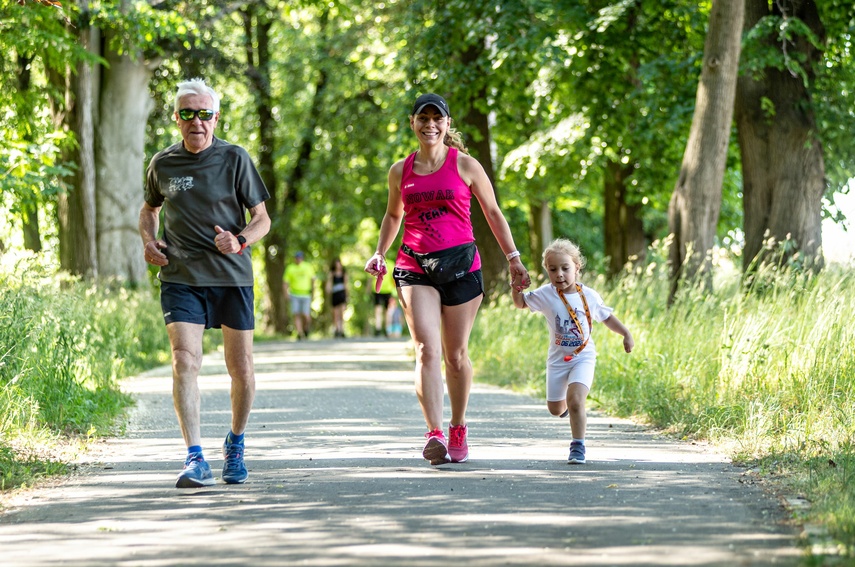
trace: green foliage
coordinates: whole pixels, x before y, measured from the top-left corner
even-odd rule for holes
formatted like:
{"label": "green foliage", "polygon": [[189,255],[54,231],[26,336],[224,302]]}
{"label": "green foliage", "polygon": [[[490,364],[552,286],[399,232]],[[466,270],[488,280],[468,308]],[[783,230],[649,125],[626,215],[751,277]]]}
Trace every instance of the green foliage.
{"label": "green foliage", "polygon": [[769,68],[785,71],[801,78],[805,87],[809,87],[809,74],[805,67],[807,63],[805,54],[806,50],[801,50],[794,47],[798,43],[807,43],[814,49],[822,50],[822,42],[801,19],[794,17],[775,16],[763,17],[746,35],[743,44],[742,71],[754,76],[762,75]]}
{"label": "green foliage", "polygon": [[850,3],[834,0],[817,4],[826,33],[822,60],[816,66],[816,78],[812,94],[813,108],[816,114],[820,138],[823,142],[824,160],[829,189],[828,194],[842,189],[855,174],[855,156],[851,149],[852,133],[855,129],[855,107],[852,103],[855,90],[855,67],[852,56],[853,44],[852,39],[855,35],[855,19]]}
{"label": "green foliage", "polygon": [[[169,61],[157,71],[153,84],[156,106],[150,120],[146,152],[147,158],[179,138],[171,118],[174,92],[177,82],[191,76],[202,76],[220,93],[222,106],[217,136],[247,148],[252,155],[258,155],[262,127],[274,133],[276,153],[274,157],[277,185],[268,189],[279,196],[280,211],[272,211],[275,230],[286,235],[291,251],[301,249],[324,264],[333,256],[358,248],[360,256],[373,245],[359,228],[364,218],[381,219],[386,202],[386,174],[401,147],[394,142],[406,116],[406,104],[398,104],[400,77],[394,67],[394,51],[402,39],[394,37],[395,3],[380,7],[371,2],[278,4],[253,12],[254,17],[270,22],[270,100],[273,123],[260,124],[246,75],[257,60],[249,60],[243,11],[235,11],[218,18],[196,22],[202,33],[217,39],[202,45],[195,45],[175,61]],[[299,152],[307,142],[311,150],[307,157]],[[292,182],[299,168],[300,178]]]}
{"label": "green foliage", "polygon": [[51,6],[33,3],[22,5],[10,0],[0,0],[0,49],[5,55],[0,61],[0,137],[3,141],[0,148],[0,203],[11,212],[15,220],[26,217],[26,211],[34,211],[36,207],[53,198],[64,187],[57,181],[75,166],[60,161],[61,146],[71,143],[72,139],[67,133],[55,131],[50,119],[48,95],[51,91],[46,82],[45,75],[48,69],[59,69],[87,58],[86,53],[64,29],[64,12]]}
{"label": "green foliage", "polygon": [[[285,188],[299,198],[292,219],[294,249],[307,250],[328,266],[329,259],[348,250],[359,249],[359,264],[368,256],[376,242],[367,242],[366,234],[360,227],[364,218],[374,218],[378,225],[385,210],[388,170],[402,147],[396,143],[406,115],[406,105],[396,103],[402,93],[396,91],[400,78],[394,67],[394,52],[397,42],[393,35],[394,4],[384,6],[352,4],[348,7],[338,3],[320,29],[318,13],[306,9],[299,14],[300,27],[286,25],[282,31],[295,59],[276,64],[276,100],[288,101],[294,106],[281,108],[282,115],[290,118],[278,124],[277,131],[285,151],[276,164],[286,179],[296,167],[305,167],[305,175],[298,186]],[[308,164],[300,164],[296,151],[306,138],[313,142]],[[297,61],[302,62],[302,78],[290,70]],[[325,82],[318,82],[321,73]]]}
{"label": "green foliage", "polygon": [[162,55],[169,49],[174,49],[178,46],[188,49],[200,34],[193,19],[187,18],[183,14],[189,12],[192,16],[200,18],[209,13],[215,7],[199,8],[195,2],[181,3],[168,9],[156,7],[149,2],[109,3],[97,4],[94,9],[88,16],[92,24],[103,30],[112,30],[109,48],[119,55],[128,55],[133,58],[141,56]]}
{"label": "green foliage", "polygon": [[[74,141],[53,131],[51,101],[63,98],[52,92],[46,74],[90,58],[64,20],[100,27],[111,48],[158,64],[150,87],[155,103],[149,124],[145,160],[179,138],[171,118],[173,89],[180,79],[203,75],[224,97],[218,135],[259,155],[262,126],[274,131],[276,193],[289,201],[273,224],[284,223],[289,247],[307,250],[319,258],[371,249],[367,231],[359,230],[363,219],[379,221],[384,209],[388,166],[414,149],[407,121],[408,106],[415,94],[432,89],[448,95],[458,125],[472,109],[489,114],[496,161],[497,190],[516,234],[525,234],[529,201],[546,200],[556,205],[556,225],[567,225],[572,211],[588,210],[591,225],[579,231],[592,236],[601,231],[603,170],[611,162],[630,167],[628,202],[641,205],[646,234],[661,238],[667,230],[665,212],[676,177],[692,113],[709,3],[583,0],[576,2],[482,0],[433,2],[423,0],[239,3],[225,6],[196,0],[164,3],[102,3],[83,15],[73,3],[59,9],[41,3],[0,0],[0,44],[10,56],[1,61],[0,118],[0,166],[15,173],[0,182],[0,194],[14,216],[23,218],[35,205],[50,203],[63,188],[57,179],[74,165],[56,160],[59,144]],[[819,6],[827,38],[814,38],[797,18],[770,19],[754,33],[775,41],[809,42],[826,55],[815,71],[814,102],[825,150],[830,192],[852,174],[850,141],[855,119],[850,102],[855,83],[851,60],[852,8],[836,0]],[[269,23],[271,123],[260,124],[250,88],[257,38],[246,38],[262,23]],[[742,224],[737,152],[731,152],[720,219],[722,238]],[[751,65],[781,64],[782,53],[772,50]],[[25,66],[32,74],[32,88],[23,91],[17,80]],[[601,254],[602,239],[592,239],[585,247],[593,258]],[[299,153],[305,140],[312,147],[308,157]],[[293,187],[290,178],[297,169],[303,174]],[[469,144],[479,132],[463,130]],[[258,18],[246,24],[246,13]]]}
{"label": "green foliage", "polygon": [[[584,134],[557,156],[539,156],[554,163],[559,179],[569,173],[575,181],[574,194],[587,195],[591,203],[602,203],[602,173],[609,163],[619,163],[633,171],[627,182],[629,203],[641,203],[646,230],[652,235],[665,236],[664,215],[676,178],[694,108],[695,82],[684,78],[698,76],[708,7],[672,2],[656,5],[633,2],[614,3],[590,1],[575,3],[575,11],[557,20],[553,45],[563,53],[562,57],[552,59],[547,65],[548,74],[541,77],[554,87],[546,91],[558,118],[574,115],[583,116]],[[579,163],[576,171],[562,172],[561,160]]]}
{"label": "green foliage", "polygon": [[37,257],[22,257],[13,265],[7,264],[12,256],[6,255],[0,274],[0,440],[0,463],[6,489],[26,478],[28,470],[40,474],[63,469],[44,449],[47,441],[57,441],[63,438],[100,436],[113,432],[116,421],[132,401],[119,389],[119,378],[167,360],[169,349],[158,303],[150,290],[131,290],[124,287],[104,285],[97,288],[72,279],[54,276]]}
{"label": "green foliage", "polygon": [[[810,26],[800,18],[780,10],[792,11],[795,7],[784,4],[769,4],[770,15],[762,18],[744,37],[740,62],[741,74],[755,78],[761,77],[773,69],[799,78],[809,94],[809,98],[802,102],[816,118],[818,129],[816,133],[822,144],[824,161],[828,183],[828,196],[842,189],[855,174],[855,169],[851,149],[851,133],[855,127],[855,111],[852,104],[852,94],[855,90],[855,68],[852,64],[852,38],[855,33],[855,22],[851,4],[836,0],[815,4],[821,22]],[[774,120],[774,107],[764,103],[763,110],[769,120]]]}
{"label": "green foliage", "polygon": [[[35,3],[19,4],[18,0],[0,0],[0,45],[4,46],[4,54],[37,54],[47,67],[60,69],[67,64],[72,63],[88,58],[85,49],[79,45],[75,37],[67,32],[66,24],[77,17],[77,4],[70,3],[62,9]],[[2,78],[5,82],[14,77],[14,74],[6,74],[6,66],[14,65],[14,58],[4,57]],[[13,94],[8,92],[0,92],[0,97]]]}
{"label": "green foliage", "polygon": [[[603,171],[612,163],[630,170],[628,203],[641,205],[646,233],[663,238],[667,232],[665,213],[675,181],[694,108],[696,83],[685,78],[698,76],[709,6],[674,2],[654,4],[592,1],[565,3],[530,1],[513,3],[485,0],[477,2],[413,2],[408,19],[412,32],[404,53],[413,91],[435,90],[455,101],[451,108],[458,121],[473,108],[492,116],[490,135],[496,147],[498,188],[506,206],[526,208],[529,201],[553,202],[557,225],[569,210],[587,209],[593,223],[575,232],[597,233],[603,211]],[[741,222],[738,187],[728,185],[725,195],[727,216],[722,216],[723,235]],[[601,238],[586,247],[594,255],[602,255],[603,243]],[[425,62],[422,53],[431,53],[431,60],[444,61],[441,67]]]}
{"label": "green foliage", "polygon": [[[655,249],[650,252],[653,263],[612,283],[583,276],[585,282],[604,293],[605,300],[633,333],[637,347],[629,356],[622,350],[621,337],[596,324],[594,332],[598,354],[597,375],[590,399],[611,413],[639,417],[681,436],[706,437],[729,447],[736,458],[770,467],[772,462],[785,473],[792,488],[812,501],[811,520],[821,520],[852,554],[855,549],[855,484],[853,478],[855,426],[855,353],[850,347],[855,339],[855,329],[847,319],[855,309],[855,272],[832,268],[815,277],[799,269],[769,267],[756,277],[765,283],[746,289],[737,272],[721,264],[715,293],[709,294],[700,289],[688,290],[670,310],[666,306],[668,287],[664,253]],[[543,397],[545,390],[545,358],[548,338],[544,320],[523,310],[514,310],[507,300],[482,310],[470,345],[477,378],[527,391]]]}

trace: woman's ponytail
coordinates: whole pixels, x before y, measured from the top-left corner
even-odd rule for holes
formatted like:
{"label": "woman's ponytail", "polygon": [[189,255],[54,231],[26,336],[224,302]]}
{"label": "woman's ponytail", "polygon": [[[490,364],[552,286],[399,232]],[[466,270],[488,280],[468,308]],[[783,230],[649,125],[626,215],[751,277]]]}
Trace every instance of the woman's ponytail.
{"label": "woman's ponytail", "polygon": [[461,133],[454,129],[450,127],[447,132],[443,141],[445,145],[456,148],[457,149],[468,155],[468,151],[463,140]]}

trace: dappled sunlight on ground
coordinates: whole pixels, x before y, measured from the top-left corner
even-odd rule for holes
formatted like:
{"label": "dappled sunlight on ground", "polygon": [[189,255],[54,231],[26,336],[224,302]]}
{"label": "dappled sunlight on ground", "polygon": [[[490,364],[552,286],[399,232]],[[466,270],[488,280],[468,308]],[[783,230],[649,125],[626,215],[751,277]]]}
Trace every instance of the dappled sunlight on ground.
{"label": "dappled sunlight on ground", "polygon": [[[138,398],[126,438],[105,441],[82,462],[82,473],[56,488],[23,492],[0,523],[3,566],[214,565],[430,566],[450,562],[472,566],[513,565],[737,565],[794,564],[798,555],[791,532],[777,523],[781,510],[763,494],[737,483],[738,472],[722,455],[655,435],[636,424],[593,413],[589,419],[589,465],[567,465],[568,422],[548,415],[542,401],[485,386],[473,387],[469,414],[470,462],[432,467],[421,458],[424,425],[412,385],[412,364],[402,344],[365,343],[380,363],[398,359],[398,369],[358,369],[361,344],[335,342],[342,371],[327,366],[323,347],[316,365],[309,346],[263,344],[257,401],[247,434],[247,464],[251,473],[247,485],[217,485],[196,490],[178,490],[173,487],[185,453],[171,404],[171,382],[161,368],[125,384]],[[221,444],[228,427],[228,379],[209,368],[203,380],[203,447],[217,477],[222,466]],[[214,355],[211,368],[221,364]]]}

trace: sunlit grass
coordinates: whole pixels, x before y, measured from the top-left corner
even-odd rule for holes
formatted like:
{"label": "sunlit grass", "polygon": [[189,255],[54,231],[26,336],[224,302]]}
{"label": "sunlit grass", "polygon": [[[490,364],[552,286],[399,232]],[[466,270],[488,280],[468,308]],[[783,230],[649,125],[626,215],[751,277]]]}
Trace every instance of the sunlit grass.
{"label": "sunlit grass", "polygon": [[97,287],[68,277],[55,275],[34,256],[23,256],[13,265],[4,264],[0,270],[0,490],[30,483],[36,478],[64,471],[68,450],[80,441],[113,433],[132,401],[119,387],[119,379],[148,367],[168,361],[168,343],[157,298],[151,289],[135,290],[103,283]]}
{"label": "sunlit grass", "polygon": [[[763,283],[746,292],[736,271],[716,282],[714,293],[686,290],[670,309],[666,307],[668,290],[665,270],[654,265],[609,284],[602,280],[589,281],[633,333],[637,347],[630,356],[623,352],[620,337],[599,325],[593,330],[598,352],[597,375],[590,395],[591,403],[619,416],[633,416],[681,437],[705,438],[716,442],[736,460],[785,477],[789,489],[812,502],[809,521],[823,523],[851,557],[855,548],[855,353],[855,326],[848,320],[855,311],[855,272],[830,268],[815,278],[790,271],[767,270],[757,276]],[[482,309],[469,348],[478,379],[545,396],[546,327],[542,316],[515,309],[505,297],[497,305]]]}

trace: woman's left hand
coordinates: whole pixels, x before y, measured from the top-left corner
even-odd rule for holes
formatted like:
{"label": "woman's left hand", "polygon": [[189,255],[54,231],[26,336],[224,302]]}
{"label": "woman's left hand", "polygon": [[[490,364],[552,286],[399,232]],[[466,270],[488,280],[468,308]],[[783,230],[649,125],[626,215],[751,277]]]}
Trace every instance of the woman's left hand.
{"label": "woman's left hand", "polygon": [[526,269],[522,263],[518,258],[514,258],[510,263],[509,268],[511,279],[511,284],[514,289],[518,291],[528,288],[531,284],[531,279]]}

